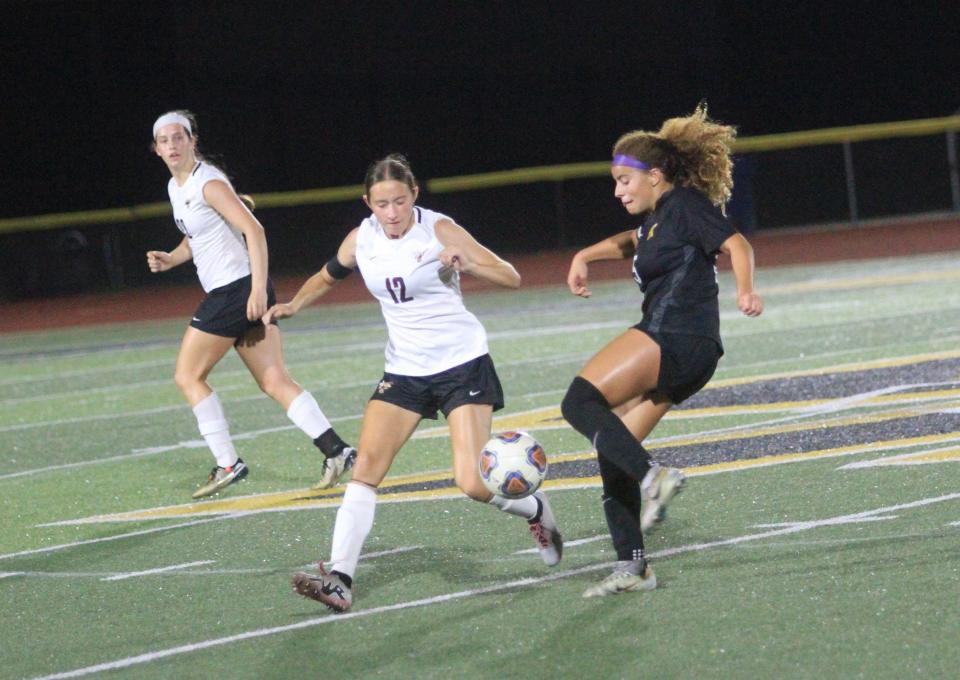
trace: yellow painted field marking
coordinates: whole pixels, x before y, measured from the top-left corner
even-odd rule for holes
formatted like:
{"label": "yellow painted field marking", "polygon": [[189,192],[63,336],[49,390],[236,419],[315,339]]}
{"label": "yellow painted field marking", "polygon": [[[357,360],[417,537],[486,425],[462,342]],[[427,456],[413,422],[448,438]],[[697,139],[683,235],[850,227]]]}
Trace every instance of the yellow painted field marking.
{"label": "yellow painted field marking", "polygon": [[711,381],[704,389],[706,390],[730,386],[749,384],[778,379],[834,374],[896,367],[956,358],[960,358],[960,350],[949,350],[902,357],[888,358],[841,364],[827,367],[804,369],[766,374],[758,376],[749,376]]}
{"label": "yellow painted field marking", "polygon": [[[832,366],[713,381],[703,389],[708,390],[724,387],[758,383],[779,379],[813,376],[897,367],[948,359],[960,358],[960,350],[954,350],[841,364]],[[789,401],[766,404],[676,410],[667,414],[667,419],[702,417],[710,415],[747,415],[814,407],[840,399]],[[559,406],[547,406],[519,413],[495,417],[493,423],[495,431],[550,429],[557,429],[567,427],[561,415]],[[960,390],[943,390],[935,392],[916,392],[877,396],[857,403],[865,405],[930,400],[960,395]],[[413,436],[417,439],[449,436],[449,429],[444,425],[419,430]],[[960,381],[960,373],[955,377]]]}
{"label": "yellow painted field marking", "polygon": [[[773,402],[766,404],[750,404],[683,409],[668,412],[665,419],[675,420],[710,417],[756,415],[812,409],[846,399],[844,398]],[[569,427],[563,418],[559,406],[548,406],[520,413],[497,417],[493,421],[493,431],[565,429]],[[856,407],[905,404],[960,398],[960,389],[917,392],[908,392],[874,396],[850,403]],[[413,437],[419,439],[445,437],[449,436],[449,428],[444,425],[418,431]]]}
{"label": "yellow painted field marking", "polygon": [[846,469],[891,466],[905,466],[946,463],[960,463],[960,447],[948,447],[943,449],[929,450],[862,461],[842,466]]}
{"label": "yellow painted field marking", "polygon": [[[327,507],[337,506],[343,490],[301,490],[261,494],[97,516],[70,522],[134,521],[175,517],[200,516]],[[667,440],[650,442],[649,449],[732,441],[813,429],[821,429],[882,422],[936,412],[959,404],[941,404],[803,423],[789,423],[718,433],[672,437]],[[813,459],[824,456],[850,455],[867,451],[955,440],[960,433],[947,434],[871,443],[804,453],[791,453],[712,464],[688,469],[687,474],[696,475]],[[842,365],[829,368],[773,374],[711,383],[707,388],[764,381],[777,378],[883,368],[960,357],[960,351],[950,351]],[[389,493],[390,489],[402,485],[442,481],[451,478],[448,471],[389,478],[381,486],[383,502],[462,497],[456,487]],[[825,399],[766,404],[681,410],[667,415],[674,418],[704,417],[708,415],[742,415],[809,408],[839,400]],[[532,430],[567,427],[557,405],[494,418],[495,430],[527,429]],[[960,389],[875,396],[855,405],[886,405],[929,400],[948,400],[960,395]],[[573,488],[599,485],[599,478],[548,480],[547,488]],[[595,452],[551,455],[551,461],[560,462],[593,459]],[[447,426],[440,426],[417,432],[416,438],[448,436]]]}
{"label": "yellow painted field marking", "polygon": [[[225,514],[329,508],[339,505],[343,489],[319,491],[301,490],[269,493],[106,515],[101,515],[73,521],[70,523],[98,523],[220,515]],[[874,442],[799,453],[786,453],[685,468],[684,473],[690,477],[826,458],[854,455],[868,452],[935,444],[960,442],[960,431],[947,433]],[[410,475],[388,479],[381,487],[382,494],[377,503],[408,502],[412,501],[465,498],[454,485],[425,490],[389,492],[390,488],[422,482],[450,480],[449,472],[439,472],[426,475]],[[601,484],[599,476],[549,479],[544,483],[547,489],[567,489],[597,487]],[[594,451],[552,456],[551,460],[555,463],[595,458]],[[960,460],[960,446],[955,451],[956,460]]]}

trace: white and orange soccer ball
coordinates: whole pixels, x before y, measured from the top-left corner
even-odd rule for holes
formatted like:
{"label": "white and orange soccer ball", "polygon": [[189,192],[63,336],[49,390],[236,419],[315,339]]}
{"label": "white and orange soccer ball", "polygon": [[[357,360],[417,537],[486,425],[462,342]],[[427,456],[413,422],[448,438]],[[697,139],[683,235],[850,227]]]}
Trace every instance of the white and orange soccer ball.
{"label": "white and orange soccer ball", "polygon": [[486,487],[493,493],[508,499],[519,499],[530,495],[539,488],[546,476],[548,463],[544,448],[528,433],[519,431],[501,433],[494,436],[486,443],[480,455],[479,466],[480,475]]}

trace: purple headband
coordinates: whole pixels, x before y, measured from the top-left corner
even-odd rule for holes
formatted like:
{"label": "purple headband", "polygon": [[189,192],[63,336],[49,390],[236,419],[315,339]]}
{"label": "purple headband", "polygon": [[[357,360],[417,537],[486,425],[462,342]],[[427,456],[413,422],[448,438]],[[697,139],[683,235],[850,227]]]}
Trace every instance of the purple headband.
{"label": "purple headband", "polygon": [[624,166],[646,171],[650,170],[650,166],[643,162],[629,155],[620,154],[614,156],[612,162],[612,166]]}

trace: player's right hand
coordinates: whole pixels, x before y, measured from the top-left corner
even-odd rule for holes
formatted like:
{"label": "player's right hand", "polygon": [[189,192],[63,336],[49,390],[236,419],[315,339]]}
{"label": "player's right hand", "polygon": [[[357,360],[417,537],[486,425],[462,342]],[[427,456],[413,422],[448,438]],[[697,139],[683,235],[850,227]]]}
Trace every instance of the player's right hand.
{"label": "player's right hand", "polygon": [[587,286],[588,276],[588,268],[587,264],[574,257],[570,267],[567,278],[567,284],[572,294],[585,298],[589,298],[591,293]]}
{"label": "player's right hand", "polygon": [[296,312],[293,308],[290,303],[278,303],[269,308],[260,319],[264,325],[268,325],[274,320],[292,317]]}
{"label": "player's right hand", "polygon": [[170,253],[162,251],[149,251],[146,253],[147,257],[147,263],[151,272],[155,273],[167,271],[171,268],[172,258]]}

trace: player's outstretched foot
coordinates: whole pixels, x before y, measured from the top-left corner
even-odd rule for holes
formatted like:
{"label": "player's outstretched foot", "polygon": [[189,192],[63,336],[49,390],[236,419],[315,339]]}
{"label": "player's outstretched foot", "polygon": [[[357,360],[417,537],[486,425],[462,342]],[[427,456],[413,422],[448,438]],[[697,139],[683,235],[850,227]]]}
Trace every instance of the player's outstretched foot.
{"label": "player's outstretched foot", "polygon": [[539,491],[534,493],[534,497],[540,502],[540,512],[538,518],[528,521],[530,530],[536,541],[543,562],[548,566],[554,566],[560,562],[563,550],[563,541],[553,513],[546,496]]}
{"label": "player's outstretched foot", "polygon": [[671,500],[682,488],[686,478],[678,468],[667,468],[658,466],[650,470],[641,487],[643,508],[641,516],[641,529],[645,532],[649,530],[663,519],[667,505]]}
{"label": "player's outstretched foot", "polygon": [[249,470],[242,459],[238,458],[236,462],[231,466],[227,467],[214,466],[210,473],[206,484],[195,491],[192,496],[195,499],[205,497],[216,493],[227,486],[243,479],[248,475]]}
{"label": "player's outstretched foot", "polygon": [[337,485],[340,481],[352,468],[356,460],[357,454],[357,450],[352,447],[346,446],[336,455],[325,458],[323,465],[321,480],[311,488],[316,489],[324,489],[331,488]]}
{"label": "player's outstretched foot", "polygon": [[[586,589],[583,594],[584,598],[600,597],[635,591],[647,591],[655,589],[657,585],[656,576],[648,564],[644,564],[640,569],[634,561],[619,561],[616,565],[612,573],[596,584]],[[633,573],[636,569],[640,573]]]}
{"label": "player's outstretched foot", "polygon": [[335,612],[340,613],[347,611],[352,606],[352,598],[351,587],[347,585],[337,572],[328,573],[321,562],[318,566],[320,575],[313,575],[302,572],[295,573],[291,579],[291,584],[294,591],[301,596],[321,602]]}

